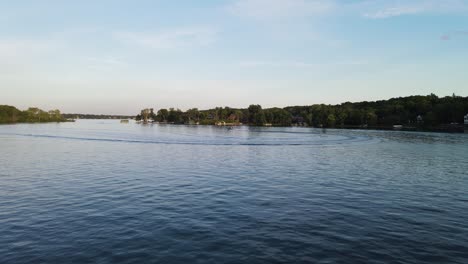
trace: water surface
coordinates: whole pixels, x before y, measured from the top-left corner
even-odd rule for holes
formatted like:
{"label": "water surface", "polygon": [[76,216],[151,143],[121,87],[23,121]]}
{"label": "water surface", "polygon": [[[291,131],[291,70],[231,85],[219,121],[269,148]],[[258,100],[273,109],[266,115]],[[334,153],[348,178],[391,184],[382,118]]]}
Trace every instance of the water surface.
{"label": "water surface", "polygon": [[468,264],[468,135],[385,131],[326,130],[307,128],[257,128],[239,127],[228,129],[220,127],[122,124],[112,120],[80,120],[75,123],[0,125],[0,263],[463,263]]}

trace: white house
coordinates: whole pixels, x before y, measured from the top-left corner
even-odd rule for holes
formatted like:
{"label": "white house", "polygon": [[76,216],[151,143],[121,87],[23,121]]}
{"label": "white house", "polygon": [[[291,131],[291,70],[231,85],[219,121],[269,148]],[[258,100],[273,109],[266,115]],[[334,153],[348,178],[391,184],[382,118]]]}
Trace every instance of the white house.
{"label": "white house", "polygon": [[464,117],[464,132],[467,133],[468,133],[468,115],[467,113]]}

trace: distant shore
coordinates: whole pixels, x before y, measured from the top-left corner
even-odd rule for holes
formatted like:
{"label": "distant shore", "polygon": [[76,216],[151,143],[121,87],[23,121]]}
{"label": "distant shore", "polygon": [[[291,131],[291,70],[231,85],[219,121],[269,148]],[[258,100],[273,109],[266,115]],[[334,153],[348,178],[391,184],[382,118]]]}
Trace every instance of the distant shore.
{"label": "distant shore", "polygon": [[282,127],[297,126],[327,128],[394,130],[463,133],[468,125],[468,98],[456,95],[441,97],[431,94],[426,96],[409,96],[371,102],[366,101],[353,103],[347,102],[337,105],[315,104],[317,105],[264,108],[259,105],[251,105],[245,108],[217,107],[213,109],[201,110],[194,108],[183,111],[177,108],[161,109],[155,112],[154,108],[144,108],[134,119],[143,123],[153,121],[161,123],[195,125],[193,124],[208,125],[231,125],[242,124],[252,126],[267,126]]}
{"label": "distant shore", "polygon": [[136,116],[122,115],[114,115],[94,114],[89,114],[69,113],[65,113],[67,114],[62,114],[63,117],[69,119],[134,119],[135,117]]}
{"label": "distant shore", "polygon": [[462,133],[468,131],[468,98],[456,95],[441,97],[431,94],[426,96],[409,96],[371,102],[347,102],[336,105],[317,104],[313,105],[264,108],[259,105],[251,105],[246,108],[216,107],[212,109],[202,110],[195,108],[184,111],[174,108],[154,110],[154,108],[146,108],[142,110],[136,116],[126,115],[63,114],[58,110],[44,111],[38,108],[32,107],[22,111],[12,106],[0,105],[0,124],[62,122],[67,122],[77,119],[116,119],[125,120],[134,119],[143,123],[155,122],[165,124],[206,125],[237,126],[241,124],[249,126],[280,127],[287,127],[294,126],[324,128],[353,129],[393,130]]}
{"label": "distant shore", "polygon": [[68,122],[73,121],[64,118],[59,110],[53,110],[45,111],[35,107],[31,107],[26,110],[22,111],[13,106],[4,105],[0,105],[0,124],[5,124],[28,123],[39,123],[62,122]]}

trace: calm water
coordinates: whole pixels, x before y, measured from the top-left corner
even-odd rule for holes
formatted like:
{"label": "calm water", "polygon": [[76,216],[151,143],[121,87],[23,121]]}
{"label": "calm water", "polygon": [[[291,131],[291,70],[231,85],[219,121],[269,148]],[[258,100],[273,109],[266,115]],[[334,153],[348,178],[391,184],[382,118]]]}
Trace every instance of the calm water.
{"label": "calm water", "polygon": [[75,123],[53,124],[29,124],[0,126],[0,263],[326,263],[468,263],[468,135],[370,131],[328,130],[301,128],[227,128],[124,124],[114,121],[79,120]]}

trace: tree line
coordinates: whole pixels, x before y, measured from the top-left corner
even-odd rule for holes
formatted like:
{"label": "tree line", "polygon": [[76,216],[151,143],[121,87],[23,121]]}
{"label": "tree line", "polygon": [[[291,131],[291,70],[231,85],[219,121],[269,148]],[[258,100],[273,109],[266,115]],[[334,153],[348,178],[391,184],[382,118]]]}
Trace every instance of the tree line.
{"label": "tree line", "polygon": [[349,102],[336,105],[317,104],[306,106],[292,106],[281,108],[263,108],[259,105],[251,105],[247,108],[217,107],[213,109],[201,110],[194,108],[184,111],[174,108],[160,109],[156,112],[152,109],[146,109],[136,116],[136,120],[151,119],[158,122],[178,124],[216,124],[222,122],[226,124],[242,124],[258,126],[288,126],[295,125],[332,128],[337,127],[361,127],[384,128],[399,125],[424,128],[428,129],[446,124],[463,123],[463,118],[468,112],[468,97],[456,96],[439,97],[433,94],[425,96],[409,96],[369,102],[365,101],[353,103]]}
{"label": "tree line", "polygon": [[67,114],[62,114],[63,117],[69,119],[129,119],[134,118],[134,116],[122,115],[113,115],[93,114],[88,114],[70,113],[65,113]]}
{"label": "tree line", "polygon": [[12,106],[4,105],[0,105],[0,124],[17,123],[27,123],[50,122],[62,122],[67,120],[62,116],[59,110],[55,110],[45,111],[35,107],[28,108],[27,110],[22,111]]}

